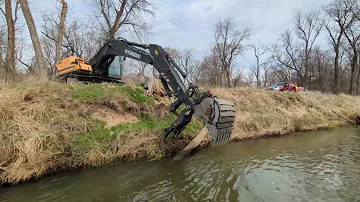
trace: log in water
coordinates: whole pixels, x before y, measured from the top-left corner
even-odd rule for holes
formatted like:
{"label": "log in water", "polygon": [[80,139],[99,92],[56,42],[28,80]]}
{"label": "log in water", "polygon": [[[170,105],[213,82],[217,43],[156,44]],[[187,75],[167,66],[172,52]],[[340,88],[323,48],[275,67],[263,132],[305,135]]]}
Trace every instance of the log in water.
{"label": "log in water", "polygon": [[50,201],[143,201],[300,201],[355,201],[359,200],[360,180],[360,127],[351,127],[329,131],[313,132],[274,138],[252,140],[229,144],[215,148],[203,149],[191,157],[178,162],[173,162],[169,159],[153,162],[141,162],[123,163],[90,170],[61,173],[12,187],[0,187],[0,201],[5,202],[20,201],[18,202],[37,201],[41,202]]}

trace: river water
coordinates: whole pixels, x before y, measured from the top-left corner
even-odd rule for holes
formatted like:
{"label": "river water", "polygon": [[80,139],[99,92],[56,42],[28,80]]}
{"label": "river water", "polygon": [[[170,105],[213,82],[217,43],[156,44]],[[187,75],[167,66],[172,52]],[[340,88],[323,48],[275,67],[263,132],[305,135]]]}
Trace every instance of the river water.
{"label": "river water", "polygon": [[21,202],[36,201],[42,202],[99,201],[238,201],[287,201],[360,201],[360,127],[349,127],[329,131],[321,131],[290,135],[277,138],[258,139],[229,144],[219,147],[200,150],[190,157],[180,162],[174,163],[166,159],[160,161],[124,163],[89,170],[60,173],[11,187],[0,187],[0,202],[7,202],[17,201]]}

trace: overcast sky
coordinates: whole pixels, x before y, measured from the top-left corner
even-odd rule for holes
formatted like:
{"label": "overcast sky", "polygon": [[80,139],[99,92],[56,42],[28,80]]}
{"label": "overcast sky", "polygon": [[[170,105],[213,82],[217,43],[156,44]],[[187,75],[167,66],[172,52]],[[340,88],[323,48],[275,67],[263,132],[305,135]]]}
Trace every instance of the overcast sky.
{"label": "overcast sky", "polygon": [[[198,58],[204,55],[213,41],[213,32],[215,25],[218,20],[229,16],[233,18],[238,29],[251,28],[252,37],[246,43],[254,43],[259,42],[269,44],[276,42],[278,40],[280,33],[293,26],[293,16],[298,11],[308,12],[312,10],[318,10],[323,5],[328,4],[332,0],[220,0],[166,0],[156,4],[155,18],[146,19],[153,25],[152,34],[148,40],[151,43],[156,43],[164,47],[169,47],[181,49],[188,48],[194,48],[198,53]],[[46,10],[53,9],[55,0],[33,0],[31,4],[39,21],[40,13]],[[88,11],[88,7],[84,3],[85,0],[68,0],[70,6],[73,14],[79,16],[85,16]],[[240,59],[242,66],[250,66],[253,59],[250,50],[244,54],[244,58]]]}

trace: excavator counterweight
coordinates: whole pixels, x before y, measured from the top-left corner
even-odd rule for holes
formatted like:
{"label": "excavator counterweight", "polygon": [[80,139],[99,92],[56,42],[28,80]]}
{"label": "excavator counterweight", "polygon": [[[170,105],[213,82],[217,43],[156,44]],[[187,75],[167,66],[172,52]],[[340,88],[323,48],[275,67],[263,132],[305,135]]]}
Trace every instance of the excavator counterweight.
{"label": "excavator counterweight", "polygon": [[[177,119],[169,127],[165,129],[162,135],[163,140],[172,137],[179,137],[181,133],[186,127],[191,120],[194,114],[204,122],[212,139],[213,146],[218,146],[226,143],[230,140],[233,126],[235,119],[235,108],[233,103],[229,101],[220,99],[215,96],[210,92],[200,92],[196,85],[190,82],[183,70],[179,67],[171,57],[161,46],[154,44],[141,44],[128,41],[125,39],[109,39],[104,44],[89,62],[85,63],[82,59],[71,57],[57,63],[57,68],[60,74],[66,70],[66,75],[72,74],[72,70],[80,71],[83,67],[90,68],[91,75],[99,76],[109,72],[109,68],[117,56],[134,59],[152,65],[158,71],[160,80],[164,87],[166,93],[172,101],[169,111],[177,115]],[[179,114],[175,111],[182,105],[186,105]],[[185,86],[184,80],[188,81],[188,87]]]}
{"label": "excavator counterweight", "polygon": [[83,71],[88,73],[92,72],[92,70],[91,66],[85,63],[85,59],[72,56],[71,56],[67,58],[58,62],[57,62],[56,66],[59,74],[61,76],[67,74],[71,72],[78,71]]}

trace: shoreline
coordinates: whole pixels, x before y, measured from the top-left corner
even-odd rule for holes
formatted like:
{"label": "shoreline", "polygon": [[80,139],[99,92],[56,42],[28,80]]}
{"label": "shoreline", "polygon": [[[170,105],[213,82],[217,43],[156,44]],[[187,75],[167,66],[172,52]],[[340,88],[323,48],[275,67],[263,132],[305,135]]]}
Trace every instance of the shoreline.
{"label": "shoreline", "polygon": [[[72,86],[51,82],[46,84],[19,84],[8,87],[0,87],[0,119],[0,152],[5,155],[0,157],[0,185],[9,186],[46,176],[58,172],[86,169],[116,162],[142,160],[156,160],[166,157],[172,157],[190,142],[193,137],[203,128],[203,124],[194,118],[185,131],[181,139],[165,143],[160,140],[159,135],[163,128],[171,124],[175,116],[167,114],[169,102],[165,99],[160,97],[146,97],[139,86],[132,85],[98,84]],[[273,92],[250,88],[238,88],[234,89],[211,89],[220,98],[231,100],[235,104],[237,113],[231,142],[236,142],[260,138],[277,137],[294,133],[321,130],[327,130],[359,123],[360,111],[360,97],[344,95],[331,95],[314,92],[296,93],[289,93]],[[205,139],[200,145],[198,149],[210,146],[211,141]]]}
{"label": "shoreline", "polygon": [[[95,169],[99,167],[108,165],[110,166],[128,162],[139,161],[149,161],[147,162],[153,161],[148,158],[149,157],[143,156],[138,159],[134,160],[125,159],[121,160],[116,160],[100,166],[88,167],[82,167],[70,169],[58,169],[52,172],[47,173],[39,177],[35,178],[35,177],[25,181],[14,184],[9,183],[5,184],[0,184],[0,187],[4,187],[4,188],[23,184],[29,182],[38,180],[42,178],[43,177],[47,177],[57,173],[76,172],[87,171],[85,170],[91,169]],[[246,137],[234,139],[233,139],[228,143],[236,143],[245,141],[258,139],[275,138],[279,138],[283,136],[292,135],[298,133],[303,133],[315,131],[320,131],[324,130],[335,129],[343,127],[348,127],[356,125],[354,124],[348,123],[344,123],[344,124],[334,128],[329,128],[319,127],[315,129],[303,131],[299,131],[280,134],[271,134],[261,135],[250,137]],[[210,148],[211,146],[211,141],[212,140],[209,139],[202,141],[202,143],[190,153],[187,155],[190,156],[194,153],[201,150],[202,149]],[[162,158],[168,158],[169,163],[171,160],[175,155],[177,151],[175,153],[171,155],[165,156]],[[185,145],[186,146],[190,141],[189,139]],[[224,146],[226,145],[221,145]]]}

